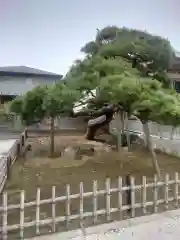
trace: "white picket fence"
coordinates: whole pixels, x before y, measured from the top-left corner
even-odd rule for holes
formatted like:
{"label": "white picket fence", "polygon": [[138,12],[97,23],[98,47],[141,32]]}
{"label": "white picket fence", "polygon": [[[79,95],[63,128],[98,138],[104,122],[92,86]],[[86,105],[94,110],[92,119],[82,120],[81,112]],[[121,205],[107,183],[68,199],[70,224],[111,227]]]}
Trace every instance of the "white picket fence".
{"label": "white picket fence", "polygon": [[[143,214],[147,214],[147,209],[150,205],[153,208],[152,213],[156,213],[160,204],[163,204],[163,209],[168,210],[170,204],[174,201],[175,208],[179,207],[180,193],[179,189],[180,185],[179,173],[175,173],[173,177],[166,174],[163,181],[158,181],[156,176],[150,181],[144,176],[141,184],[137,185],[134,177],[130,177],[130,186],[124,185],[122,177],[118,177],[116,187],[111,188],[111,181],[108,177],[105,182],[105,189],[98,189],[98,182],[94,180],[92,186],[93,192],[84,192],[84,184],[81,182],[79,186],[79,192],[75,194],[70,194],[70,184],[66,185],[66,195],[62,196],[59,196],[55,186],[52,187],[52,196],[48,199],[41,199],[41,191],[38,187],[36,194],[36,198],[34,201],[30,202],[25,201],[25,192],[20,190],[20,203],[15,205],[8,205],[8,193],[4,192],[2,196],[2,204],[0,207],[0,213],[2,214],[1,239],[4,240],[10,239],[9,236],[10,232],[17,230],[19,233],[18,239],[24,239],[25,230],[34,227],[36,235],[41,234],[40,229],[43,226],[51,225],[51,232],[56,232],[56,227],[58,223],[65,223],[67,228],[72,220],[76,220],[83,225],[84,218],[91,217],[93,225],[97,223],[100,216],[104,215],[107,221],[113,220],[111,215],[114,213],[118,214],[120,221],[124,211],[130,210],[130,217],[136,217],[136,209],[141,209]],[[51,216],[43,220],[40,219],[41,206],[49,204],[51,211]],[[8,224],[8,213],[13,210],[19,218],[19,223],[11,225]],[[34,220],[30,221],[25,221],[25,210],[33,206],[35,209]],[[63,216],[58,216],[56,212],[57,210],[56,206],[60,202],[64,202],[66,214]],[[72,200],[77,199],[79,202],[78,214],[72,214],[70,210]],[[85,209],[84,202],[88,198],[92,198],[92,211],[90,212]],[[98,208],[98,199],[101,195],[105,198],[105,208],[101,209]],[[128,192],[131,199],[130,204],[123,204],[123,195]],[[111,198],[113,193],[117,193],[117,197],[116,206],[112,207],[111,204]],[[147,194],[149,188],[152,196],[151,200],[147,200]],[[138,201],[136,198],[136,191],[141,192],[141,197]],[[160,196],[159,191],[161,187],[163,190],[163,195]],[[173,189],[173,195],[172,192],[172,187]]]}
{"label": "white picket fence", "polygon": [[3,148],[2,144],[3,145],[4,145],[5,149],[2,149],[2,151],[0,154],[0,194],[6,182],[7,176],[8,178],[9,169],[14,162],[15,161],[25,145],[25,143],[27,139],[27,131],[24,131],[21,135],[20,133],[19,139],[13,140],[7,140],[3,141],[3,144],[1,142],[0,144],[1,144],[0,148]]}

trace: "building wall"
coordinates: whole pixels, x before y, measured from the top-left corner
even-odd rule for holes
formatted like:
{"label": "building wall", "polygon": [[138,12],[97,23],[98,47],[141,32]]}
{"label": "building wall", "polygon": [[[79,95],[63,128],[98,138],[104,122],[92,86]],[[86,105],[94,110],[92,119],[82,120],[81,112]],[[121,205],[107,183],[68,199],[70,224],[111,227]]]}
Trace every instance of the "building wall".
{"label": "building wall", "polygon": [[12,77],[6,76],[0,76],[0,95],[21,95],[39,85],[43,85],[55,83],[57,81],[59,81],[59,78],[55,79],[56,78],[44,77],[40,77],[36,76],[30,77],[26,77],[22,76],[18,77],[16,76]]}
{"label": "building wall", "polygon": [[180,93],[180,82],[178,81],[174,81],[174,87],[176,91],[176,92]]}

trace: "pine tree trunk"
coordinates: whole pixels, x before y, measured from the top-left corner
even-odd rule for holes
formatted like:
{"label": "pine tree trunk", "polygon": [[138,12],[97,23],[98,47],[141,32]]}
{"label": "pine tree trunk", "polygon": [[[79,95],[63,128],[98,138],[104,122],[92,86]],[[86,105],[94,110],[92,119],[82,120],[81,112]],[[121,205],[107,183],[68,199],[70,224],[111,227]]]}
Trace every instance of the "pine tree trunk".
{"label": "pine tree trunk", "polygon": [[154,151],[151,139],[149,128],[148,122],[142,122],[143,129],[145,137],[145,144],[148,149],[150,152],[152,156],[152,161],[153,167],[159,179],[161,179],[160,169],[159,166],[156,155],[155,151]]}
{"label": "pine tree trunk", "polygon": [[85,139],[90,140],[94,140],[96,131],[97,131],[97,128],[95,127],[88,127],[85,135]]}
{"label": "pine tree trunk", "polygon": [[54,127],[54,117],[51,117],[50,130],[50,157],[53,157],[54,155],[55,148],[54,143],[55,128]]}

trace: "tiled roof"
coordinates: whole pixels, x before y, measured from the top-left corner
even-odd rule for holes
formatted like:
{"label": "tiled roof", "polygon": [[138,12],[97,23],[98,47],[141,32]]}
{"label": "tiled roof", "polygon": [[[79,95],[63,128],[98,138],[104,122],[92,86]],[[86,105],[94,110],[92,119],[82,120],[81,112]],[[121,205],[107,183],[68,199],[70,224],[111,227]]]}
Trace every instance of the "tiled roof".
{"label": "tiled roof", "polygon": [[2,72],[9,73],[7,72],[14,73],[27,74],[38,75],[55,76],[62,78],[62,75],[46,71],[42,70],[29,67],[23,66],[9,66],[5,67],[0,67],[0,72]]}

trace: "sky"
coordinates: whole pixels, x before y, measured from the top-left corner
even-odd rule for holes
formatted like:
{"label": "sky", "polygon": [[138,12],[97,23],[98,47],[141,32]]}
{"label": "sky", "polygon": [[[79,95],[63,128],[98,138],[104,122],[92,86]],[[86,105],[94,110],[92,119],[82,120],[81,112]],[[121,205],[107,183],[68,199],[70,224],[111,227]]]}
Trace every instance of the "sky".
{"label": "sky", "polygon": [[179,16],[180,0],[93,0],[89,1],[85,0],[0,0],[0,66],[16,66],[23,65],[62,74],[66,73],[75,59],[84,57],[80,51],[80,49],[85,43],[94,39],[96,34],[96,28],[100,29],[108,25],[116,25],[120,27],[127,27],[145,30],[151,33],[160,35],[169,39],[175,49],[180,51],[180,20]]}

